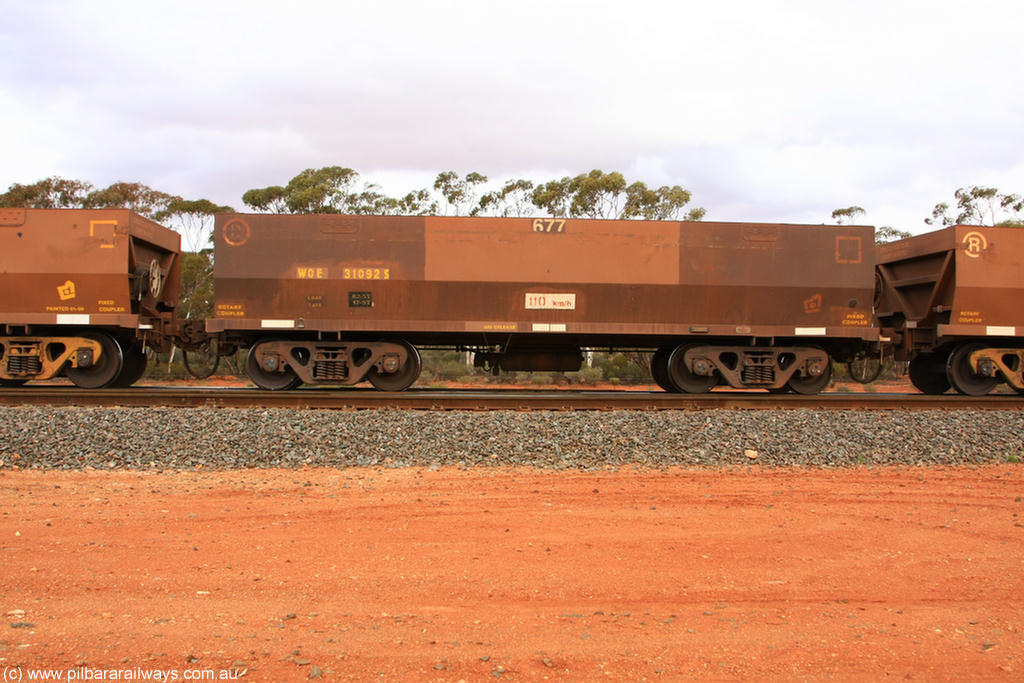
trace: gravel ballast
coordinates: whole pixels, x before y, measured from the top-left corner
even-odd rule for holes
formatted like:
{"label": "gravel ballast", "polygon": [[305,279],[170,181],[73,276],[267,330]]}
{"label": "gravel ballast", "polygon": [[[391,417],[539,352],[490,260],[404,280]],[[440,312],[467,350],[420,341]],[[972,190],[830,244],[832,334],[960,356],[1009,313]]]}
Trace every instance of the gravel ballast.
{"label": "gravel ballast", "polygon": [[1024,411],[867,411],[765,410],[558,412],[439,412],[376,410],[349,412],[281,409],[177,408],[59,408],[55,407],[0,407],[0,469],[160,468],[165,469],[325,466],[414,466],[491,465],[583,469],[636,464],[655,467],[754,464],[765,466],[954,465],[1015,462],[1024,460]]}

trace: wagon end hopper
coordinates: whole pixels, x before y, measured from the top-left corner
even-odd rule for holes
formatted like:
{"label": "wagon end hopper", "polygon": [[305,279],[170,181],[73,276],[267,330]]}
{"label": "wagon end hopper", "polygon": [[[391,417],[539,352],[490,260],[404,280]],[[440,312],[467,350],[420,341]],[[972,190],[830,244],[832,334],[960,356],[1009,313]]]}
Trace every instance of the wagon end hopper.
{"label": "wagon end hopper", "polygon": [[828,353],[843,355],[878,339],[871,322],[874,245],[871,227],[533,219],[225,214],[217,217],[215,278],[216,310],[206,329],[251,349],[250,370],[265,388],[289,388],[301,382],[353,383],[367,377],[379,387],[402,388],[418,360],[417,345],[458,345],[477,350],[477,361],[508,370],[568,370],[579,366],[581,347],[685,348],[671,361],[674,391],[686,373],[707,373],[683,389],[713,383],[780,388],[797,375],[816,385],[828,368]]}
{"label": "wagon end hopper", "polygon": [[877,315],[884,335],[892,337],[898,359],[910,361],[910,376],[915,386],[926,393],[942,393],[952,387],[963,394],[985,395],[1003,381],[1024,394],[1024,312],[1020,304],[1024,290],[1024,231],[1019,228],[958,225],[879,246]]}
{"label": "wagon end hopper", "polygon": [[172,319],[179,295],[180,263],[180,238],[177,233],[124,209],[0,209],[0,382],[8,386],[65,374],[80,386],[92,388],[133,383],[145,370],[144,344],[165,345],[164,328]]}

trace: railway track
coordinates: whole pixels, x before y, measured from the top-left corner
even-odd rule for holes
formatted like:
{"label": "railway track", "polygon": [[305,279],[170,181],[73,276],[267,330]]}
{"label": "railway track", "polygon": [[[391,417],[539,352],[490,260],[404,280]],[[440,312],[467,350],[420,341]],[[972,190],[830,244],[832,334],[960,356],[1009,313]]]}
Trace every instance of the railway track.
{"label": "railway track", "polygon": [[0,405],[183,407],[253,407],[346,410],[381,409],[453,411],[530,410],[696,410],[719,409],[770,410],[790,409],[847,410],[922,410],[927,409],[1024,410],[1024,400],[1018,395],[996,395],[972,397],[951,394],[937,396],[897,393],[852,393],[836,392],[807,396],[793,394],[781,395],[756,392],[716,391],[704,394],[672,394],[656,391],[580,391],[419,389],[396,393],[381,392],[371,389],[302,389],[285,392],[271,392],[241,388],[175,387],[137,387],[125,389],[84,390],[70,387],[31,386],[17,389],[0,389]]}

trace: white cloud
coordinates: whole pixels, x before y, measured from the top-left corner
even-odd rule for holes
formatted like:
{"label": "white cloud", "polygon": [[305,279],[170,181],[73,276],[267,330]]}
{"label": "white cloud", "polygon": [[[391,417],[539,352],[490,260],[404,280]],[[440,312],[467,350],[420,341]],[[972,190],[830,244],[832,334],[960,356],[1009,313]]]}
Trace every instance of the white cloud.
{"label": "white cloud", "polygon": [[56,174],[93,181],[138,180],[163,190],[236,205],[247,188],[285,182],[304,167],[348,165],[395,194],[426,185],[439,170],[480,171],[494,178],[521,176],[545,179],[596,168],[622,170],[653,185],[682,184],[713,219],[822,222],[837,207],[858,203],[873,222],[920,230],[920,220],[962,184],[985,183],[1024,192],[1021,168],[1023,94],[1019,90],[1024,52],[1017,34],[1024,6],[997,2],[836,2],[637,3],[523,0],[514,4],[467,2],[300,2],[286,7],[277,3],[185,0],[171,4],[85,0],[66,3],[7,3],[0,33],[0,124],[8,131],[0,187]]}

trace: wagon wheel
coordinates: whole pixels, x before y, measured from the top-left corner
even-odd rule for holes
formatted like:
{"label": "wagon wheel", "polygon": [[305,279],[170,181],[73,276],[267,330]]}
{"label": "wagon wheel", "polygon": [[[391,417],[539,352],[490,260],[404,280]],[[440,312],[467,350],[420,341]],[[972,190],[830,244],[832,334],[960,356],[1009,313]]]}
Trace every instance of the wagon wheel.
{"label": "wagon wheel", "polygon": [[113,337],[103,332],[90,332],[80,336],[99,342],[101,346],[101,353],[98,359],[94,359],[93,364],[87,367],[68,367],[65,371],[66,376],[78,387],[88,389],[102,388],[112,386],[122,370],[123,364],[123,355],[121,347]]}
{"label": "wagon wheel", "polygon": [[990,392],[999,382],[998,377],[987,377],[975,373],[970,366],[969,357],[972,352],[987,348],[981,343],[965,343],[957,347],[949,357],[947,363],[946,372],[949,382],[959,393],[971,396],[981,396]]}
{"label": "wagon wheel", "polygon": [[210,342],[190,351],[182,348],[182,358],[186,369],[195,379],[207,379],[215,373],[219,366],[221,356],[219,346],[216,342]]}
{"label": "wagon wheel", "polygon": [[407,354],[406,362],[395,373],[383,373],[376,367],[371,368],[367,374],[367,378],[374,387],[379,390],[393,392],[403,391],[413,384],[420,375],[421,367],[421,358],[418,349],[404,341],[397,342],[406,348]]}
{"label": "wagon wheel", "polygon": [[256,385],[263,389],[274,391],[289,390],[301,385],[302,381],[290,367],[285,367],[280,371],[264,369],[257,361],[255,352],[261,343],[257,343],[249,350],[246,362],[246,372]]}
{"label": "wagon wheel", "polygon": [[659,387],[667,392],[678,393],[679,390],[673,386],[670,378],[669,378],[668,361],[672,351],[671,347],[660,347],[653,355],[651,359],[651,372],[654,380]]}
{"label": "wagon wheel", "polygon": [[858,353],[855,357],[846,363],[848,374],[854,381],[864,384],[870,383],[876,380],[880,375],[882,370],[883,364],[881,356],[876,357],[865,353]]}
{"label": "wagon wheel", "polygon": [[122,349],[123,357],[122,369],[112,386],[120,388],[131,386],[140,379],[145,373],[148,363],[148,358],[146,352],[142,346],[137,344],[131,344]]}
{"label": "wagon wheel", "polygon": [[680,345],[671,352],[667,364],[669,382],[681,391],[688,393],[706,393],[718,383],[717,377],[713,374],[709,376],[698,375],[692,372],[686,365],[684,360],[685,352],[696,345]]}
{"label": "wagon wheel", "polygon": [[811,395],[818,394],[827,387],[831,379],[832,369],[832,365],[831,358],[826,355],[826,362],[823,371],[820,375],[814,376],[810,375],[802,376],[795,374],[787,381],[787,386],[796,393],[804,395]]}
{"label": "wagon wheel", "polygon": [[951,386],[943,364],[939,359],[943,357],[933,353],[920,353],[909,362],[908,375],[913,386],[923,393],[931,395],[939,395],[945,393]]}

